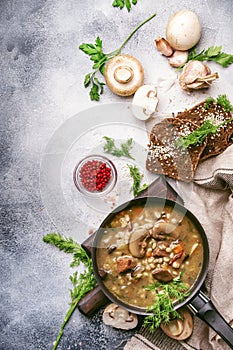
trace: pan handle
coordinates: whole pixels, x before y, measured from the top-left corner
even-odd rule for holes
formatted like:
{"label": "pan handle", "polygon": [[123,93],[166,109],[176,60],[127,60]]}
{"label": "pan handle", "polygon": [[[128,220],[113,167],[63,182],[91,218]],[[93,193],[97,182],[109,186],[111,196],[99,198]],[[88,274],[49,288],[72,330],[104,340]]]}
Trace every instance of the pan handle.
{"label": "pan handle", "polygon": [[233,348],[233,329],[224,319],[215,307],[211,300],[201,291],[189,302],[189,307],[194,313],[211,327],[214,331],[220,335],[225,342],[229,345],[232,350]]}

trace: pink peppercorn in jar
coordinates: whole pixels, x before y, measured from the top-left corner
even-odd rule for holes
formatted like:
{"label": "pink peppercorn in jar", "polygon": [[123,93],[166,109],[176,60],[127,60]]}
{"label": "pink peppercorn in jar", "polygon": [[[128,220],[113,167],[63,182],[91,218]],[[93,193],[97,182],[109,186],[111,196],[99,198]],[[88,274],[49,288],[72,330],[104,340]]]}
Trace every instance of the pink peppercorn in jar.
{"label": "pink peppercorn in jar", "polygon": [[85,195],[92,197],[96,197],[105,195],[112,191],[115,186],[117,178],[117,172],[115,167],[113,163],[107,157],[100,155],[89,155],[80,161],[76,166],[73,173],[73,178],[75,185],[80,192]]}

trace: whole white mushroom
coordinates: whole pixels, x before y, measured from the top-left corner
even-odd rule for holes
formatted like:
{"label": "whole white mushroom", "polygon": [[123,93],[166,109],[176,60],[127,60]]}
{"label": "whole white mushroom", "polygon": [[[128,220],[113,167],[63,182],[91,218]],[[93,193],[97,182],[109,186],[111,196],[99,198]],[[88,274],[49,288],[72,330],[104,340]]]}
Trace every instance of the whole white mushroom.
{"label": "whole white mushroom", "polygon": [[174,49],[183,51],[188,50],[196,45],[200,39],[201,35],[201,25],[197,16],[193,11],[187,10],[181,10],[173,15],[169,20],[166,30],[166,39],[172,47]]}

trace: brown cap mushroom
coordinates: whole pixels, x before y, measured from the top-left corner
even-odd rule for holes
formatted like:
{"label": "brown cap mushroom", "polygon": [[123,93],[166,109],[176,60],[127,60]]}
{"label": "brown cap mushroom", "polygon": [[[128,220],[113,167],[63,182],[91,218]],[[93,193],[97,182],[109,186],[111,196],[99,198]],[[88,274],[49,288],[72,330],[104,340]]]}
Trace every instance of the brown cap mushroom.
{"label": "brown cap mushroom", "polygon": [[123,96],[129,96],[134,94],[139,87],[143,84],[144,78],[144,72],[143,68],[141,64],[137,59],[132,56],[126,54],[124,55],[118,55],[113,58],[109,60],[105,67],[104,75],[106,82],[107,86],[111,89],[111,91],[118,95]]}
{"label": "brown cap mushroom", "polygon": [[167,324],[161,323],[160,327],[164,332],[165,334],[174,339],[179,340],[184,340],[190,337],[193,331],[193,321],[192,316],[188,310],[186,309],[180,309],[179,311],[180,315],[181,313],[182,319],[175,318],[177,319],[172,320]]}
{"label": "brown cap mushroom", "polygon": [[124,309],[113,303],[110,303],[105,309],[103,313],[103,322],[107,325],[109,325],[115,328],[127,330],[132,329],[136,327],[138,323],[138,320],[137,315],[131,313],[125,309]]}

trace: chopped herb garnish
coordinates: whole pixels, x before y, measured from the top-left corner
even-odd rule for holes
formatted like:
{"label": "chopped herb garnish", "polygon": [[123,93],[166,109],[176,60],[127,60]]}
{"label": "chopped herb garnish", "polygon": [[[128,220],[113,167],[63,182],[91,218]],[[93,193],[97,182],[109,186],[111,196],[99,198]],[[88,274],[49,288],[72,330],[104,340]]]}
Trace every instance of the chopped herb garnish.
{"label": "chopped herb garnish", "polygon": [[113,7],[117,7],[121,9],[123,9],[125,6],[127,9],[129,13],[131,9],[131,5],[136,5],[138,0],[114,0],[112,4]]}
{"label": "chopped herb garnish", "polygon": [[[92,67],[93,71],[85,75],[84,82],[84,88],[91,86],[90,94],[90,99],[95,101],[99,101],[100,97],[104,90],[105,83],[101,82],[96,76],[99,71],[103,76],[106,62],[112,58],[120,54],[122,49],[135,33],[145,24],[157,15],[154,14],[138,25],[128,36],[122,43],[119,48],[109,53],[103,53],[102,41],[98,36],[93,44],[84,43],[79,46],[79,49],[89,56],[90,60],[94,62]],[[126,7],[129,8],[129,0],[126,0]],[[133,0],[132,4],[136,4],[135,0]]]}
{"label": "chopped herb garnish", "polygon": [[102,138],[105,139],[106,142],[104,146],[104,151],[118,157],[124,156],[129,158],[134,159],[130,153],[131,148],[132,149],[133,140],[132,138],[126,139],[128,140],[124,143],[121,143],[119,148],[115,144],[115,140],[109,137],[105,136]]}
{"label": "chopped herb garnish", "polygon": [[149,186],[147,184],[143,184],[141,187],[141,181],[143,177],[143,173],[142,175],[137,167],[138,166],[128,165],[130,172],[130,176],[132,177],[133,181],[133,183],[132,190],[135,197],[137,196]]}
{"label": "chopped herb garnish", "polygon": [[189,288],[186,284],[183,283],[181,279],[181,275],[176,279],[167,283],[157,282],[144,288],[147,290],[153,290],[157,292],[154,303],[149,307],[148,306],[147,312],[152,313],[152,314],[145,317],[144,322],[144,326],[149,326],[152,333],[156,328],[160,326],[161,322],[168,324],[171,319],[176,318],[182,318],[182,316],[175,310],[174,306],[173,301],[180,303],[188,297],[190,293],[188,292]]}
{"label": "chopped herb garnish", "polygon": [[60,329],[59,333],[55,342],[54,343],[52,350],[56,349],[59,343],[64,331],[64,329],[82,297],[84,296],[96,286],[96,280],[94,276],[91,258],[87,254],[85,250],[76,242],[71,238],[62,237],[62,236],[56,233],[51,233],[43,237],[43,241],[52,245],[54,245],[64,252],[73,254],[73,260],[70,266],[72,267],[81,265],[79,263],[83,263],[86,268],[83,273],[78,276],[77,270],[70,276],[70,280],[73,286],[73,290],[70,290],[71,302],[69,310],[66,314]]}
{"label": "chopped herb garnish", "polygon": [[216,103],[220,105],[224,110],[224,111],[229,112],[233,112],[233,107],[226,95],[227,94],[222,94],[224,95],[219,95],[216,100]]}
{"label": "chopped herb garnish", "polygon": [[208,97],[205,102],[204,104],[204,108],[207,109],[211,106],[210,105],[216,100],[212,97]]}
{"label": "chopped herb garnish", "polygon": [[215,134],[219,128],[220,127],[228,123],[233,121],[233,117],[217,125],[214,125],[210,120],[206,120],[201,126],[188,135],[179,138],[175,143],[177,147],[180,147],[184,149],[188,148],[190,146],[194,146],[200,144],[201,144],[205,141],[206,137],[212,134]]}
{"label": "chopped herb garnish", "polygon": [[219,95],[216,100],[212,97],[208,97],[205,102],[204,107],[206,109],[208,109],[212,103],[214,103],[220,105],[223,109],[224,111],[229,112],[233,112],[233,107],[231,103],[226,95],[227,94],[221,94],[223,95]]}

